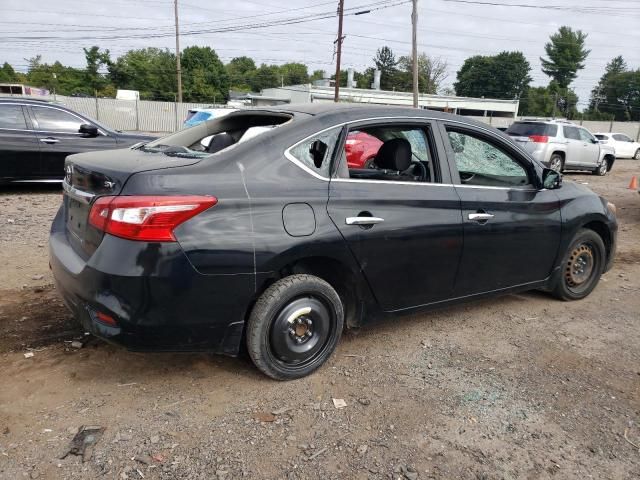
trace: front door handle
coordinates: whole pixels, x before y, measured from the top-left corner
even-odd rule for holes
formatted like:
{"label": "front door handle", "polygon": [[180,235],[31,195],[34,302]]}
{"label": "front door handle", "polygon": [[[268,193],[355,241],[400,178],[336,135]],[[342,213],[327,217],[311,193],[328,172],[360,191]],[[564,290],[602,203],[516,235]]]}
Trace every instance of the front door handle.
{"label": "front door handle", "polygon": [[472,221],[481,222],[485,222],[495,217],[493,216],[495,215],[488,213],[484,212],[481,212],[477,213],[472,213],[468,214],[468,219]]}
{"label": "front door handle", "polygon": [[46,137],[48,138],[44,138],[40,139],[40,143],[41,142],[49,144],[54,144],[59,142],[59,139],[58,139],[51,137]]}
{"label": "front door handle", "polygon": [[347,225],[373,225],[378,224],[384,222],[383,218],[376,217],[362,216],[356,217],[346,217],[345,221]]}

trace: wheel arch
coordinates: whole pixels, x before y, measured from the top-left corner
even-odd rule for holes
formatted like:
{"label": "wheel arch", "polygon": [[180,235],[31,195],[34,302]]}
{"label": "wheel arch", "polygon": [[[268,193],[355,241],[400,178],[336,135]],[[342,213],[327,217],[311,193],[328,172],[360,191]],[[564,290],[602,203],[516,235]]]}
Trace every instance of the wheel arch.
{"label": "wheel arch", "polygon": [[307,274],[316,276],[328,282],[336,291],[342,300],[345,314],[344,323],[346,327],[356,327],[360,325],[364,309],[364,304],[363,300],[366,296],[366,286],[362,284],[360,271],[356,271],[343,260],[328,256],[315,255],[291,259],[273,272],[258,285],[253,299],[247,309],[244,319],[248,319],[254,304],[266,289],[281,278],[296,274]]}
{"label": "wheel arch", "polygon": [[599,220],[592,220],[580,226],[580,228],[591,230],[598,234],[602,240],[605,246],[606,254],[606,263],[608,263],[613,247],[613,235],[610,229],[607,224],[603,221]]}
{"label": "wheel arch", "polygon": [[616,158],[614,154],[610,153],[608,153],[604,155],[603,160],[607,160],[608,162],[608,170],[606,171],[611,171],[615,162]]}

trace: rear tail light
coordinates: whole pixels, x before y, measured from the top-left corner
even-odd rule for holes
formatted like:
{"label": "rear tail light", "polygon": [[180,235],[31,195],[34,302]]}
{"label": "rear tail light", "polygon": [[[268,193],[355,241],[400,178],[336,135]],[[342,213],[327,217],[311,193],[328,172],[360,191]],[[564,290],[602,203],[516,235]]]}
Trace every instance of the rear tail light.
{"label": "rear tail light", "polygon": [[102,312],[96,312],[95,316],[97,320],[110,326],[117,327],[118,325],[114,318],[111,316]]}
{"label": "rear tail light", "polygon": [[203,211],[217,204],[217,198],[210,196],[105,196],[96,200],[91,209],[88,222],[96,228],[112,235],[131,240],[158,242],[170,242],[176,240],[173,232],[176,227]]}
{"label": "rear tail light", "polygon": [[532,142],[537,143],[548,143],[549,137],[545,135],[530,135],[529,137]]}
{"label": "rear tail light", "polygon": [[358,143],[359,141],[356,139],[347,139],[345,143],[347,144],[345,145],[354,145]]}

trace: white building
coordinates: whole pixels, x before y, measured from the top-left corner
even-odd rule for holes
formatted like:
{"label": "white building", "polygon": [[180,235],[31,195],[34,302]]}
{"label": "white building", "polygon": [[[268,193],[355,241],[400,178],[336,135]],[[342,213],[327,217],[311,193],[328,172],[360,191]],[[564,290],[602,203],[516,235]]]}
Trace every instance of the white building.
{"label": "white building", "polygon": [[[468,116],[498,118],[515,118],[518,114],[519,100],[507,100],[436,95],[420,94],[419,99],[420,108],[444,111]],[[304,84],[291,86],[264,89],[261,96],[255,95],[251,98],[253,105],[273,105],[275,99],[279,103],[297,103],[334,102],[334,86]],[[341,87],[339,93],[341,102],[363,103],[384,105],[413,106],[413,92],[400,92],[375,89],[347,88]],[[262,95],[265,100],[260,100]]]}

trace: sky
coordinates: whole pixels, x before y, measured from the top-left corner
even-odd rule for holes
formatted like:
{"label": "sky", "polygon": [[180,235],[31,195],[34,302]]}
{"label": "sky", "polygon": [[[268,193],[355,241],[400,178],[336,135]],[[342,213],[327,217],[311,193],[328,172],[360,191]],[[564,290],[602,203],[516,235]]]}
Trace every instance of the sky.
{"label": "sky", "polygon": [[[532,66],[533,86],[546,85],[550,79],[541,72],[539,56],[544,56],[544,46],[550,36],[563,24],[587,33],[586,47],[591,50],[585,66],[572,85],[580,99],[579,110],[587,106],[590,93],[611,58],[622,54],[631,69],[640,68],[640,0],[471,0],[418,0],[418,50],[448,63],[448,75],[444,86],[451,86],[455,81],[456,73],[466,58],[473,55],[493,55],[505,50],[522,51]],[[7,61],[20,71],[25,71],[28,58],[41,54],[44,62],[53,63],[56,59],[69,66],[85,67],[82,46],[98,45],[116,57],[130,49],[157,47],[175,50],[174,0],[101,0],[88,3],[68,0],[0,0],[0,63]],[[225,63],[237,56],[248,55],[258,63],[283,63],[297,61],[307,64],[310,72],[316,69],[335,71],[334,42],[337,32],[337,1],[315,0],[235,0],[203,2],[178,0],[182,48],[192,45],[211,46]],[[411,53],[411,0],[345,0],[344,36],[342,66],[362,71],[373,64],[372,59],[380,46],[387,45],[399,56]],[[265,23],[278,20],[297,21],[286,25],[260,27]],[[367,10],[371,12],[358,15],[353,13]]]}

